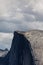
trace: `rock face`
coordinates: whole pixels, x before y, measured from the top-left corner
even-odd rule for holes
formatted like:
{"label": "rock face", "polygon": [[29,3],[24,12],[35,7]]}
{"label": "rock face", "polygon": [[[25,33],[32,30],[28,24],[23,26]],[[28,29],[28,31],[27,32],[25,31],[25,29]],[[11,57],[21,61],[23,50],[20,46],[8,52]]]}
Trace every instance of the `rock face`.
{"label": "rock face", "polygon": [[24,32],[20,32],[18,33],[22,33],[26,38],[27,39],[30,41],[32,49],[32,53],[34,57],[35,63],[37,65],[43,65],[43,31],[41,30],[29,30],[31,31]]}
{"label": "rock face", "polygon": [[12,42],[11,48],[7,55],[4,57],[0,57],[0,65],[35,65],[34,61],[31,50],[32,50],[31,47],[30,42],[23,36],[25,35],[15,32],[14,31],[14,36]]}
{"label": "rock face", "polygon": [[23,33],[28,40],[29,40],[31,44],[32,50],[34,56],[35,62],[36,65],[43,65],[43,31],[37,30],[30,30],[32,31],[24,32]]}
{"label": "rock face", "polygon": [[31,48],[30,50],[31,46],[30,48],[30,42],[24,37],[25,36],[16,32],[13,34],[15,35],[13,39],[12,44],[10,51],[9,63],[11,63],[8,65],[34,65],[33,58],[31,52]]}

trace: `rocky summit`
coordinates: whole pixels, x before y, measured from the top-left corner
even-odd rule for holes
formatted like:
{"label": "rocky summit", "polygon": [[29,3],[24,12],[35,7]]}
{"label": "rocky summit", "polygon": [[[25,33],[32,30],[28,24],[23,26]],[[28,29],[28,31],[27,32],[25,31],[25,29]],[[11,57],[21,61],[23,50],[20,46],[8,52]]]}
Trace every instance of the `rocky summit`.
{"label": "rocky summit", "polygon": [[[34,57],[32,52],[32,48],[31,47],[30,41],[25,37],[25,33],[24,32],[23,33],[20,33],[20,32],[14,32],[14,36],[12,42],[11,48],[10,51],[4,57],[0,57],[0,65],[35,65],[35,62],[34,62]],[[27,34],[27,33],[26,33]],[[26,36],[27,36],[27,35]]]}
{"label": "rocky summit", "polygon": [[37,65],[43,65],[43,31],[41,30],[29,30],[31,31],[23,32],[23,33],[28,40],[30,41],[32,49],[32,53],[34,57],[35,63]]}
{"label": "rocky summit", "polygon": [[43,31],[39,30],[32,30],[28,31],[25,31],[27,32],[21,31],[14,32],[14,37],[13,38],[11,47],[9,52],[6,53],[5,51],[4,55],[2,52],[3,52],[4,51],[1,52],[0,53],[1,54],[2,53],[2,55],[3,56],[0,55],[1,57],[0,58],[0,65],[43,65]]}

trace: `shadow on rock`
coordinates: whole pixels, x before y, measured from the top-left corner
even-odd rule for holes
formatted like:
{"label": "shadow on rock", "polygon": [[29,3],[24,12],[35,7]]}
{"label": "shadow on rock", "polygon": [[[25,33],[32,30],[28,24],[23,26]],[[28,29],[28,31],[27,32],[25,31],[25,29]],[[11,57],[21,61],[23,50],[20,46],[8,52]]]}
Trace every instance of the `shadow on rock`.
{"label": "shadow on rock", "polygon": [[31,51],[31,47],[30,42],[26,39],[24,35],[17,32],[14,32],[14,36],[12,42],[11,48],[7,55],[5,57],[1,57],[0,60],[0,65],[35,65],[33,57]]}

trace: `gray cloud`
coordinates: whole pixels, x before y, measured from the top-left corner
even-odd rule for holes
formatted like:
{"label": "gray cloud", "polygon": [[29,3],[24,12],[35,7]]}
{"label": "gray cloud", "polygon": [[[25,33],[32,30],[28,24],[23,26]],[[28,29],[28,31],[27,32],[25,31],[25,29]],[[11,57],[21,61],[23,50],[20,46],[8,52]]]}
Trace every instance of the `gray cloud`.
{"label": "gray cloud", "polygon": [[2,1],[0,0],[0,32],[13,32],[15,30],[24,30],[25,31],[31,29],[35,29],[33,28],[37,29],[41,29],[42,28],[43,30],[43,25],[42,27],[43,23],[43,0],[5,0],[7,1],[3,0]]}

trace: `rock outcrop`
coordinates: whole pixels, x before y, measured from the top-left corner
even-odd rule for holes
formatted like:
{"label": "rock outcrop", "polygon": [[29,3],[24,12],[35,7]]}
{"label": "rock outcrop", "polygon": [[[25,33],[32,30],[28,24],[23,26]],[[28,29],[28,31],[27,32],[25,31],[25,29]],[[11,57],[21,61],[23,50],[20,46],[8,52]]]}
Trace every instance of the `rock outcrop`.
{"label": "rock outcrop", "polygon": [[31,47],[30,42],[26,39],[24,35],[17,32],[14,32],[14,36],[12,42],[11,49],[10,50],[5,57],[0,57],[0,65],[35,65],[33,56],[32,55],[31,49],[32,51]]}
{"label": "rock outcrop", "polygon": [[43,31],[41,30],[29,30],[31,31],[23,32],[23,33],[28,40],[29,40],[31,44],[32,50],[34,56],[35,62],[36,65],[43,65]]}

